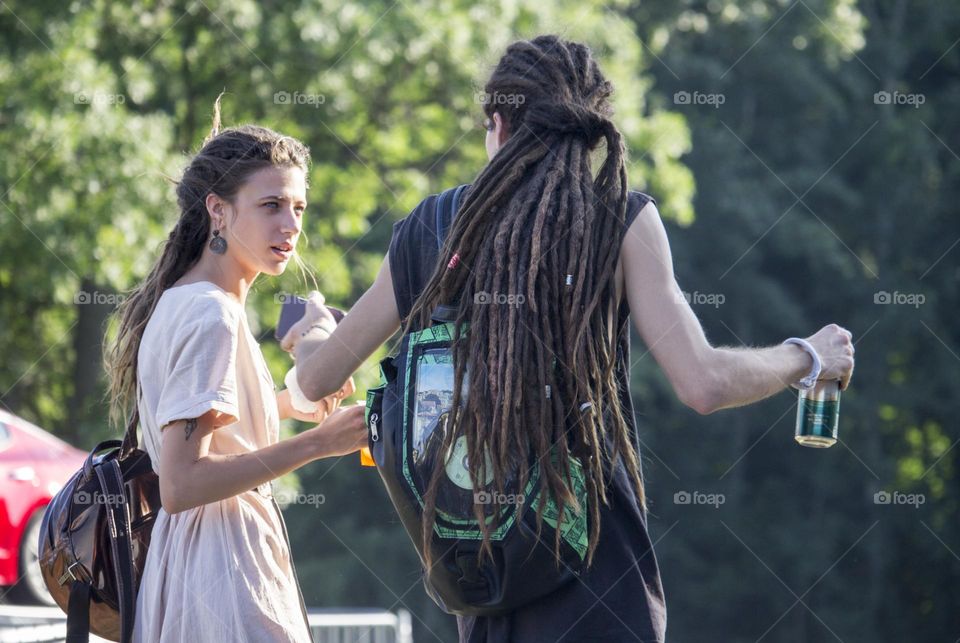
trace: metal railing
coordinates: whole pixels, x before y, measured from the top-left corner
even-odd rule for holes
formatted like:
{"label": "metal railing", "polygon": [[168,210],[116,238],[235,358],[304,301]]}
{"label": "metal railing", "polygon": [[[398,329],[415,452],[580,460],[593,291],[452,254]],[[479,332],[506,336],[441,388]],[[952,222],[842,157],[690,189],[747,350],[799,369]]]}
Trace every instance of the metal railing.
{"label": "metal railing", "polygon": [[[66,616],[59,607],[41,607],[6,604],[0,604],[0,643],[51,643],[64,641],[66,634]],[[103,639],[90,635],[90,643],[109,643]]]}
{"label": "metal railing", "polygon": [[344,610],[340,609],[308,609],[308,620],[315,643],[412,643],[412,629],[410,613],[402,609],[395,612],[371,609]]}
{"label": "metal railing", "polygon": [[[315,643],[412,643],[411,615],[405,610],[391,611],[371,609],[308,609],[308,620]],[[58,607],[37,607],[0,604],[0,643],[58,643],[64,641],[66,634],[66,616]],[[90,636],[91,643],[107,643],[104,639]]]}

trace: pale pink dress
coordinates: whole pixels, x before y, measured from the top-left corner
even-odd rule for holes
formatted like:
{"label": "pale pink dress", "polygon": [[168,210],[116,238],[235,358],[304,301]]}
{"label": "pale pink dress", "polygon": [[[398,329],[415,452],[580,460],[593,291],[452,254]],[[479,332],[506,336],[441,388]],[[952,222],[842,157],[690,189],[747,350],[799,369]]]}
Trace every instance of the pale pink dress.
{"label": "pale pink dress", "polygon": [[[240,642],[311,641],[282,520],[267,486],[172,515],[161,510],[155,524],[137,602],[134,640],[140,642],[236,643]],[[195,282],[165,290],[144,330],[138,356],[139,409],[143,443],[158,476],[163,477],[159,459],[161,428],[172,421],[197,417],[214,408],[238,420],[213,431],[210,453],[235,454],[256,450],[278,441],[279,421],[274,384],[257,342],[249,330],[243,305],[211,282]]]}

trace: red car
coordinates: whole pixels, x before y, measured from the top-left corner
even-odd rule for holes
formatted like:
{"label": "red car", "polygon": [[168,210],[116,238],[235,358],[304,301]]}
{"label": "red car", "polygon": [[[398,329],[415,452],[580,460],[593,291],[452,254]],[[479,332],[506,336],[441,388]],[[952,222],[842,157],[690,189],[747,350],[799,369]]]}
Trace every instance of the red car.
{"label": "red car", "polygon": [[44,509],[54,495],[82,465],[87,454],[25,420],[0,409],[0,596],[9,596],[19,602],[53,604],[39,570],[38,557],[40,527]]}

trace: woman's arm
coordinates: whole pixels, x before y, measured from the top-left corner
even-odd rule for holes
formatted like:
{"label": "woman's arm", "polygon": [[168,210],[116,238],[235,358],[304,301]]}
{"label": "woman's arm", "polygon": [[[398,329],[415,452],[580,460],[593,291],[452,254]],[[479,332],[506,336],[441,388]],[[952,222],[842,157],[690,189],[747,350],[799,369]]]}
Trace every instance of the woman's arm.
{"label": "woman's arm", "polygon": [[[782,345],[764,348],[715,348],[710,345],[697,318],[675,280],[670,249],[665,230],[655,205],[651,202],[644,207],[627,232],[621,254],[625,287],[632,318],[643,340],[663,370],[681,401],[704,415],[720,409],[746,405],[777,393],[807,374],[812,364],[811,357],[796,345]],[[840,379],[845,389],[853,368],[853,352],[848,331],[832,323],[807,339],[813,344],[823,363],[821,379]]]}
{"label": "woman's arm", "polygon": [[160,492],[162,506],[167,513],[173,514],[198,506],[222,500],[246,492],[319,458],[345,455],[356,451],[365,444],[367,436],[363,406],[358,404],[338,410],[317,427],[253,452],[234,455],[210,454],[209,449],[212,433],[225,419],[215,410],[197,418],[173,422],[162,428],[160,456]]}
{"label": "woman's arm", "polygon": [[305,396],[311,400],[318,400],[329,395],[340,388],[354,371],[400,328],[400,320],[393,288],[388,256],[384,260],[374,284],[366,291],[330,335],[322,331],[312,332],[301,338],[301,334],[315,322],[318,312],[311,309],[312,299],[304,318],[294,325],[281,342],[285,348],[293,347],[297,365],[297,380]]}

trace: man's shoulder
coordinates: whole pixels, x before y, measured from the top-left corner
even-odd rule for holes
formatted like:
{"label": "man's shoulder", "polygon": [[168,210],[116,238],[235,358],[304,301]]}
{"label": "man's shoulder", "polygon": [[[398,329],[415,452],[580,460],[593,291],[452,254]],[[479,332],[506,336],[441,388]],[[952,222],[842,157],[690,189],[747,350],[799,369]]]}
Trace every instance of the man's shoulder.
{"label": "man's shoulder", "polygon": [[629,228],[643,209],[650,203],[656,204],[655,199],[648,194],[637,190],[629,190],[627,198],[626,227]]}

